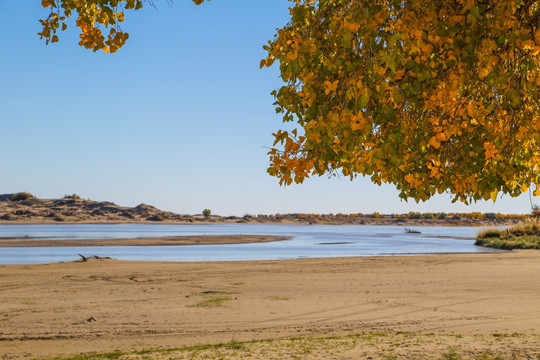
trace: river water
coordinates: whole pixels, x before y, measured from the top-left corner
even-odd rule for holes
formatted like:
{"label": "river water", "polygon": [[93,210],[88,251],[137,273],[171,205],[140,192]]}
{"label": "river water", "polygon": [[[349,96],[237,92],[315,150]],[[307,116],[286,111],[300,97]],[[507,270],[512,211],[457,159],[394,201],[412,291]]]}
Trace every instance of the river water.
{"label": "river water", "polygon": [[52,239],[102,239],[196,235],[268,235],[291,236],[292,240],[266,243],[218,245],[161,246],[56,247],[29,247],[0,248],[0,264],[27,264],[79,260],[78,254],[105,256],[123,260],[174,261],[214,261],[267,260],[336,257],[406,255],[414,254],[494,252],[495,250],[474,246],[474,237],[483,228],[473,227],[418,226],[412,227],[421,233],[407,234],[404,226],[354,225],[306,225],[230,224],[175,225],[167,224],[94,224],[90,225],[76,224],[47,224],[43,225],[0,225],[0,237],[32,237]]}

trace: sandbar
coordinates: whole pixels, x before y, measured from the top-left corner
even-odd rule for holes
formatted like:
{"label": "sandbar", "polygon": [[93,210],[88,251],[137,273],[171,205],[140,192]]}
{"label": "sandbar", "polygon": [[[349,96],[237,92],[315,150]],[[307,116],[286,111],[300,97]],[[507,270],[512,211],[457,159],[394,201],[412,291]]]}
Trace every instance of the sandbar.
{"label": "sandbar", "polygon": [[205,245],[232,244],[255,243],[290,240],[292,237],[278,236],[254,235],[199,235],[197,236],[181,236],[159,237],[124,238],[114,239],[64,239],[58,240],[54,239],[34,238],[0,238],[0,247],[79,247],[102,246],[166,246]]}

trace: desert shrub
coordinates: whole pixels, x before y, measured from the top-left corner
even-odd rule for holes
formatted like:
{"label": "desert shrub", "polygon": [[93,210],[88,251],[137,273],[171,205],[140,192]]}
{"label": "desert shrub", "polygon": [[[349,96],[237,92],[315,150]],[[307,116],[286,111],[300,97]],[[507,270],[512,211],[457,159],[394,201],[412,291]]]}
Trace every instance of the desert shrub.
{"label": "desert shrub", "polygon": [[410,212],[407,214],[407,218],[410,219],[421,219],[422,215],[421,213],[415,212]]}
{"label": "desert shrub", "polygon": [[79,200],[82,198],[80,196],[76,194],[71,194],[73,195],[66,195],[65,194],[64,199]]}
{"label": "desert shrub", "polygon": [[495,213],[485,213],[484,216],[484,218],[490,220],[494,220],[498,218],[498,215]]}
{"label": "desert shrub", "polygon": [[35,197],[31,194],[27,192],[18,192],[20,193],[16,193],[11,196],[11,201],[22,201],[34,198]]}
{"label": "desert shrub", "polygon": [[540,218],[540,206],[535,204],[532,207],[531,215],[536,218]]}
{"label": "desert shrub", "polygon": [[439,213],[438,212],[437,218],[440,219],[445,219],[447,218],[447,214],[443,212]]}
{"label": "desert shrub", "polygon": [[501,236],[501,231],[499,230],[489,229],[484,231],[477,236],[480,238],[500,238]]}
{"label": "desert shrub", "polygon": [[151,217],[147,218],[148,221],[164,221],[168,219],[164,216],[160,214],[157,214]]}

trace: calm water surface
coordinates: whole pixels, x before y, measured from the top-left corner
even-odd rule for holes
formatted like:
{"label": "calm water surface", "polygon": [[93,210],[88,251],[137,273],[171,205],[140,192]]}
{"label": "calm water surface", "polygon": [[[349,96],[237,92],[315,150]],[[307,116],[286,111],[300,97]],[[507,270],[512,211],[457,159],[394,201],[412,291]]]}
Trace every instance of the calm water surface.
{"label": "calm water surface", "polygon": [[276,242],[253,244],[170,246],[57,247],[39,248],[0,248],[0,264],[21,264],[44,263],[75,260],[79,258],[78,254],[105,256],[123,260],[176,261],[217,261],[262,260],[335,257],[404,255],[410,254],[493,252],[493,250],[474,245],[474,238],[481,228],[473,227],[417,226],[413,230],[419,230],[421,234],[405,234],[405,226],[348,225],[282,225],[222,224],[189,225],[135,224],[104,225],[60,224],[47,224],[45,225],[0,225],[0,237],[32,237],[52,239],[102,239],[196,235],[272,235],[291,236],[292,240]]}

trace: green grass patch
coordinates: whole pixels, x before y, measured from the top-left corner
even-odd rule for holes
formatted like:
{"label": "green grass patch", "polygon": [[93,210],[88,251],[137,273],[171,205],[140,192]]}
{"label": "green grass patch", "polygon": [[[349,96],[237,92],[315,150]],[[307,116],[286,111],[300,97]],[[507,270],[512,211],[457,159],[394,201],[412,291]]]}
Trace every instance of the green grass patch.
{"label": "green grass patch", "polygon": [[131,355],[151,355],[164,354],[176,352],[183,353],[195,353],[203,351],[228,350],[240,350],[244,348],[244,345],[252,342],[239,342],[234,340],[230,342],[214,344],[206,344],[190,346],[186,346],[179,348],[153,349],[146,349],[131,351],[117,351],[104,353],[81,354],[65,357],[59,357],[49,358],[49,360],[93,360],[116,359]]}
{"label": "green grass patch", "polygon": [[199,302],[194,305],[190,305],[189,307],[210,308],[218,307],[222,307],[226,301],[229,301],[233,299],[230,297],[214,297],[216,298],[212,298],[204,300]]}
{"label": "green grass patch", "polygon": [[490,229],[483,232],[478,235],[475,244],[481,246],[507,250],[518,249],[540,249],[540,224],[525,224],[523,225],[514,226],[507,229],[499,230]]}

